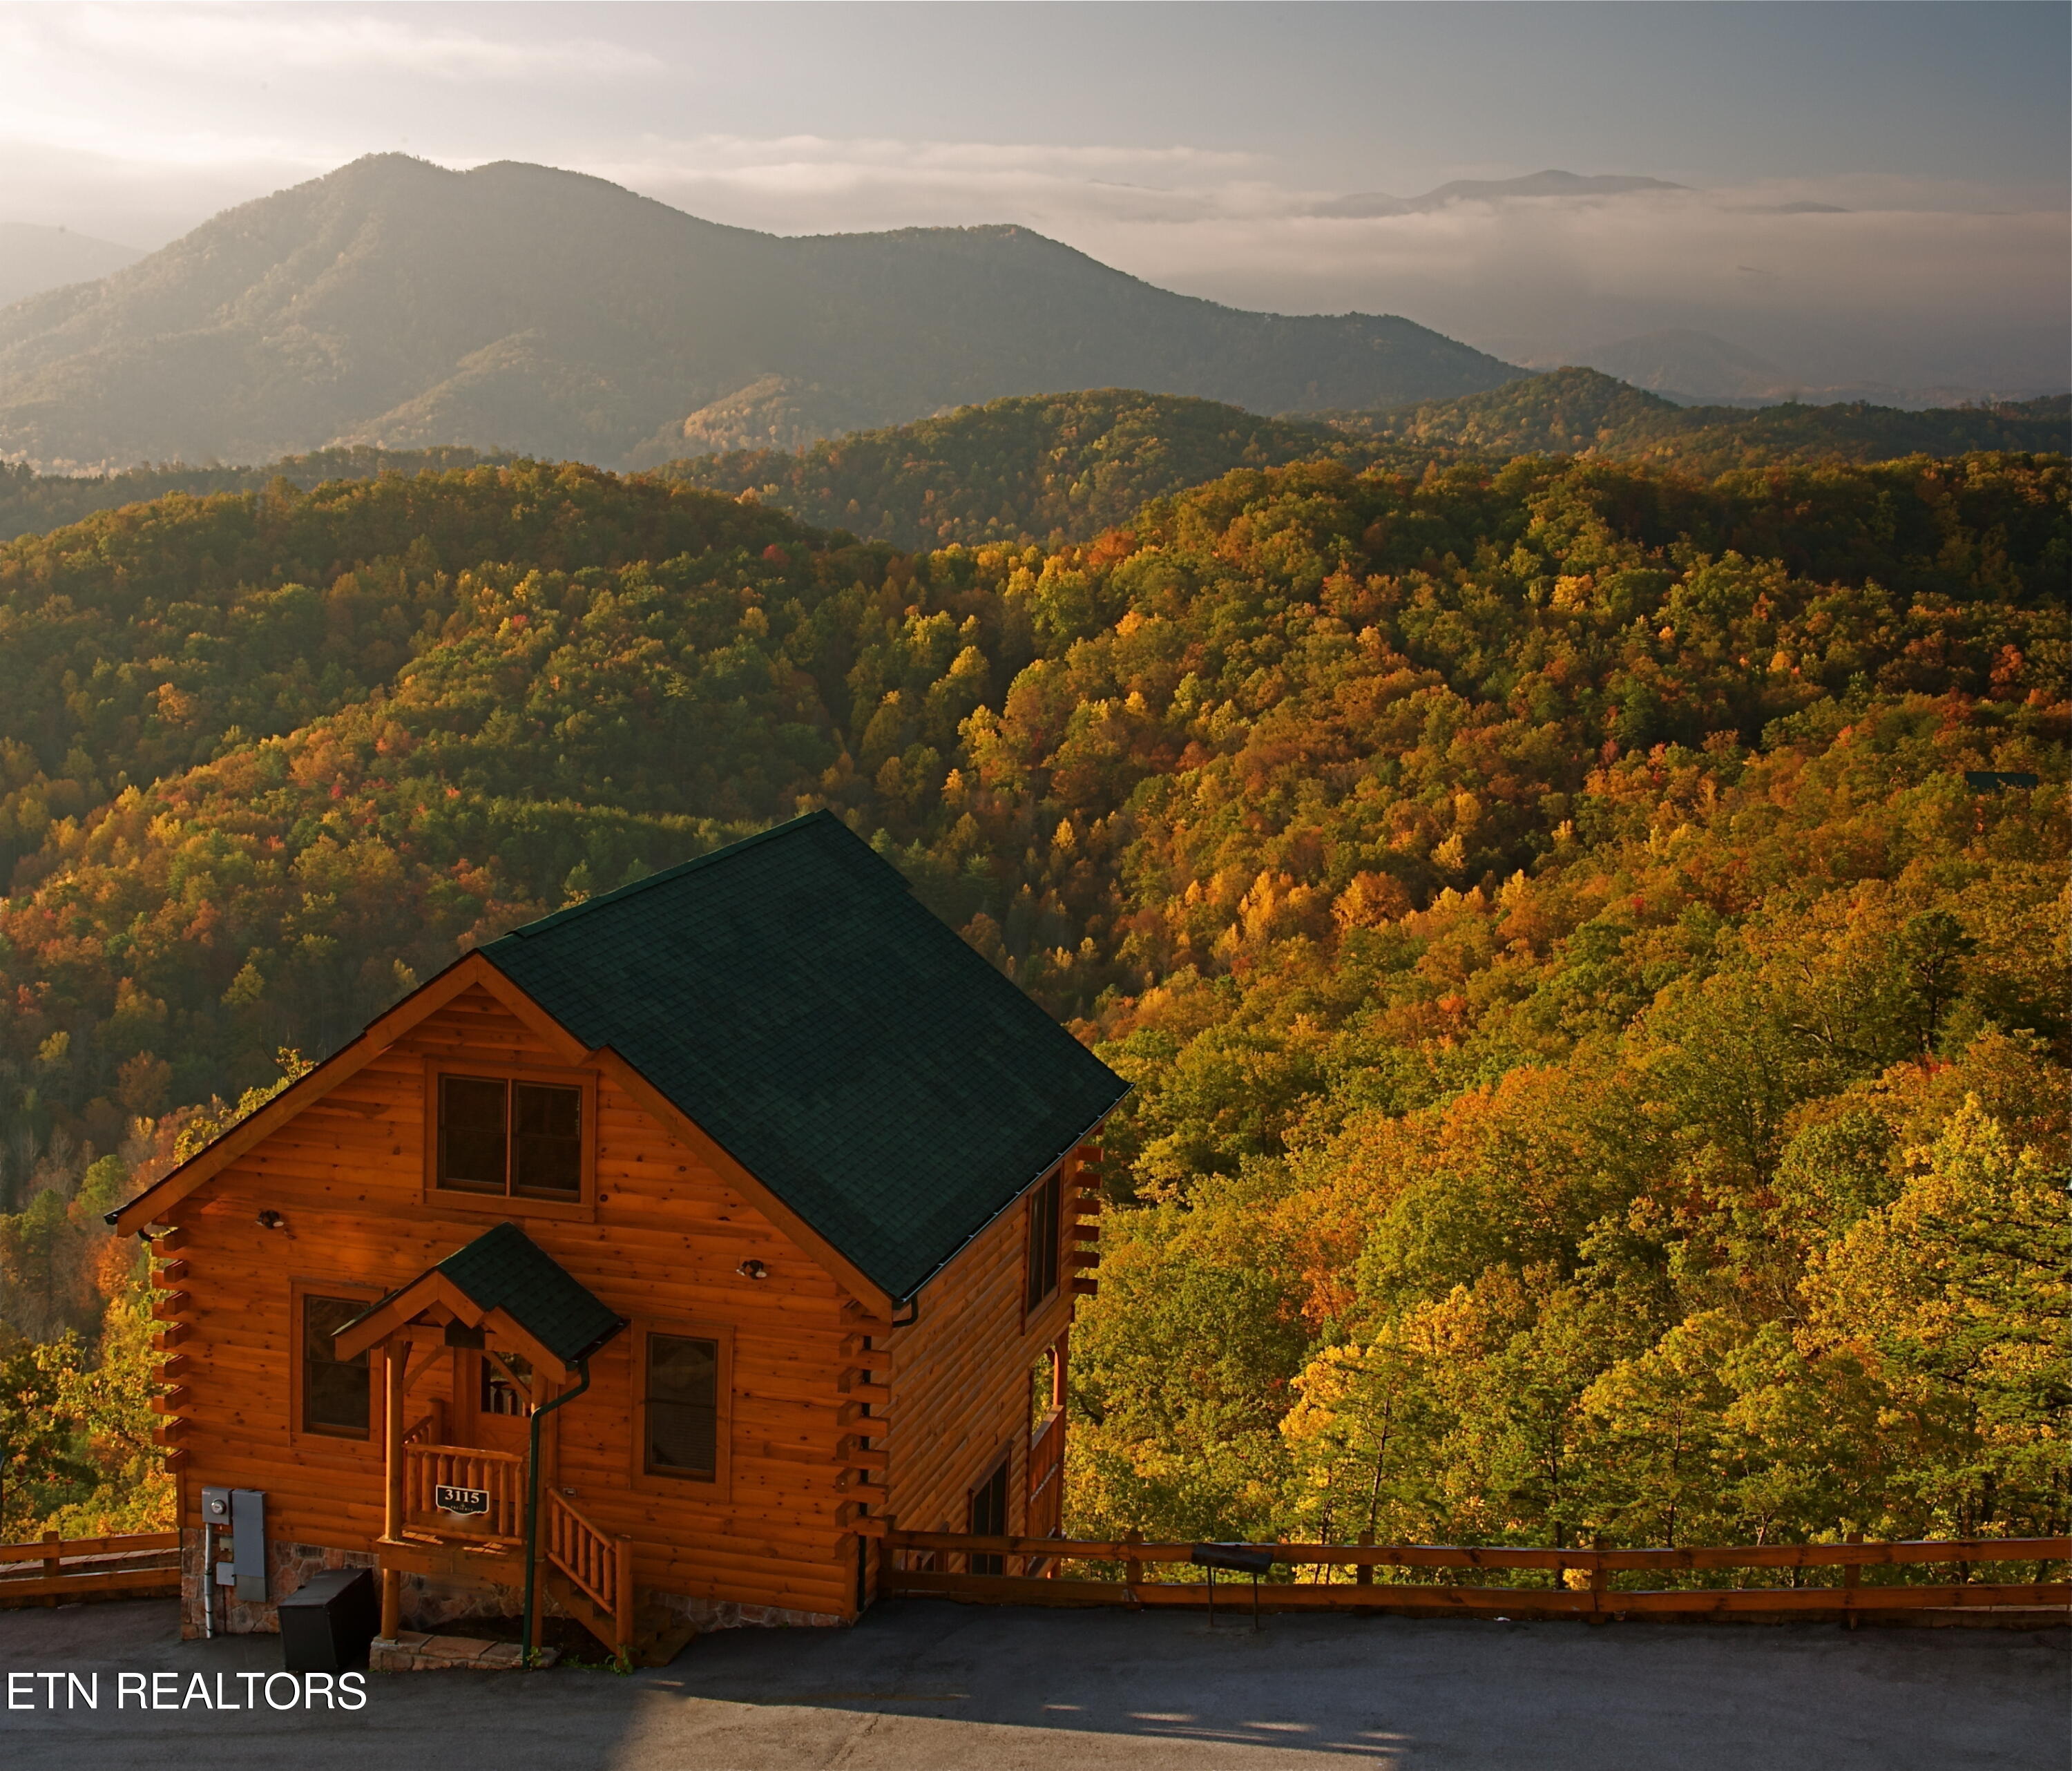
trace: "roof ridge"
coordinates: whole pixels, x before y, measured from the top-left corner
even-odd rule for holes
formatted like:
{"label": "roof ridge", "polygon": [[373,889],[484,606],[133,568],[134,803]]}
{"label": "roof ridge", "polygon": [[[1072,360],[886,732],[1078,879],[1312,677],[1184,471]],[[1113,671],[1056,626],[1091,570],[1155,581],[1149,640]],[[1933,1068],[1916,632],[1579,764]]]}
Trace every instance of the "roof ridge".
{"label": "roof ridge", "polygon": [[824,807],[754,833],[602,894],[595,895],[506,931],[497,941],[530,938],[597,910],[730,858],[741,852],[787,835],[798,833],[823,821],[840,825],[848,834],[847,826],[830,811]]}

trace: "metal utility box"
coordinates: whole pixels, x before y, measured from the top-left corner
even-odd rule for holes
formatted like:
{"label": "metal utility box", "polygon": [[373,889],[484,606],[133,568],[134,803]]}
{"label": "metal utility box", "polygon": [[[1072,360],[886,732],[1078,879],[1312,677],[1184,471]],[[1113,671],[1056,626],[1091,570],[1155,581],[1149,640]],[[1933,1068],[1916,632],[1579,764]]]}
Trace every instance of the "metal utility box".
{"label": "metal utility box", "polygon": [[[264,1492],[210,1485],[202,1489],[202,1513],[205,1531],[205,1559],[211,1565],[204,1579],[213,1585],[235,1588],[234,1596],[240,1600],[263,1601],[267,1595]],[[232,1539],[228,1556],[220,1554],[226,1532]]]}
{"label": "metal utility box", "polygon": [[234,1489],[231,1493],[234,1596],[240,1601],[264,1602],[268,1596],[267,1560],[265,1522],[265,1492]]}
{"label": "metal utility box", "polygon": [[329,1570],[317,1574],[277,1605],[286,1671],[292,1672],[336,1672],[364,1665],[379,1624],[379,1598],[372,1572],[366,1568]]}

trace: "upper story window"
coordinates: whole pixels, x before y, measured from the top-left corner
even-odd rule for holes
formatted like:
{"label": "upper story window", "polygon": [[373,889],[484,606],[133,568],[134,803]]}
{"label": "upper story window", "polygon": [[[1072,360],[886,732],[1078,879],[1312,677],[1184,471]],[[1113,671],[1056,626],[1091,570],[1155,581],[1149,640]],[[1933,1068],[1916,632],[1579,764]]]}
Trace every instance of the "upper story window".
{"label": "upper story window", "polygon": [[1025,1313],[1034,1310],[1057,1290],[1059,1275],[1061,1232],[1061,1176],[1054,1171],[1032,1191],[1028,1202],[1026,1258]]}
{"label": "upper story window", "polygon": [[584,1193],[586,1090],[582,1085],[442,1072],[436,1077],[435,1185],[444,1190],[568,1203],[580,1202]]}

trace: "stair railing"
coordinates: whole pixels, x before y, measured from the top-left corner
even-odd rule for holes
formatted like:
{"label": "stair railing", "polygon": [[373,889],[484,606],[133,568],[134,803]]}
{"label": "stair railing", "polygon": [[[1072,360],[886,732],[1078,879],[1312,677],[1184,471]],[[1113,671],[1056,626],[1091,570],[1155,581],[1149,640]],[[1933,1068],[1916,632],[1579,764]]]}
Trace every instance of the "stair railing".
{"label": "stair railing", "polygon": [[611,1622],[612,1635],[608,1645],[617,1653],[629,1653],[634,1639],[634,1586],[631,1563],[632,1540],[624,1536],[614,1537],[601,1531],[561,1494],[550,1491],[547,1498],[545,1553],[548,1562]]}

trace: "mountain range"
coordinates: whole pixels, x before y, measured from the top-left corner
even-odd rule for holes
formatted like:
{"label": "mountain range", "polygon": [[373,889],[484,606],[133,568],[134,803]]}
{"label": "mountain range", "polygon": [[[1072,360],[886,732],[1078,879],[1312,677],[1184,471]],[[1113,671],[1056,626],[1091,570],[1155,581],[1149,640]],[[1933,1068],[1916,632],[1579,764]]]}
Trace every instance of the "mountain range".
{"label": "mountain range", "polygon": [[1323,414],[1332,428],[1354,437],[1429,455],[1451,453],[1500,460],[1524,455],[1589,455],[1651,463],[1708,477],[1733,468],[1827,462],[1864,464],[1918,455],[1946,458],[1980,450],[2057,454],[2072,448],[2072,397],[2058,395],[1993,405],[1909,410],[1858,401],[1815,405],[1787,401],[1755,408],[1684,405],[1587,368],[1569,367],[1462,399],[1383,412]]}
{"label": "mountain range", "polygon": [[[808,524],[906,548],[1089,540],[1106,530],[1128,528],[1147,504],[1235,471],[1319,460],[1416,476],[1433,463],[1566,455],[1640,461],[1707,477],[1729,469],[1825,462],[1866,464],[1914,455],[1947,457],[1972,450],[2062,454],[2072,443],[2072,399],[2062,395],[2000,406],[1916,412],[1865,405],[1686,407],[1585,368],[1569,368],[1470,397],[1390,411],[1332,413],[1304,420],[1267,418],[1219,402],[1119,388],[1009,398],[898,426],[853,433],[795,450],[771,447],[710,454],[663,464],[652,476],[775,507]],[[305,491],[327,483],[512,463],[462,447],[392,451],[365,446],[320,450],[257,466],[137,468],[105,476],[45,475],[0,464],[0,542],[175,492],[194,495],[264,491],[279,480]]]}
{"label": "mountain range", "polygon": [[595,178],[508,162],[458,173],[401,154],[381,154],[232,210],[109,277],[31,296],[0,313],[0,454],[47,465],[120,465],[153,458],[257,460],[340,443],[407,448],[462,443],[633,467],[717,446],[804,442],[837,430],[897,422],[1002,396],[1124,384],[1271,411],[1379,406],[1458,396],[1516,378],[1514,367],[1399,317],[1291,316],[1246,312],[1158,289],[1019,226],[941,228],[788,238],[706,222]]}

